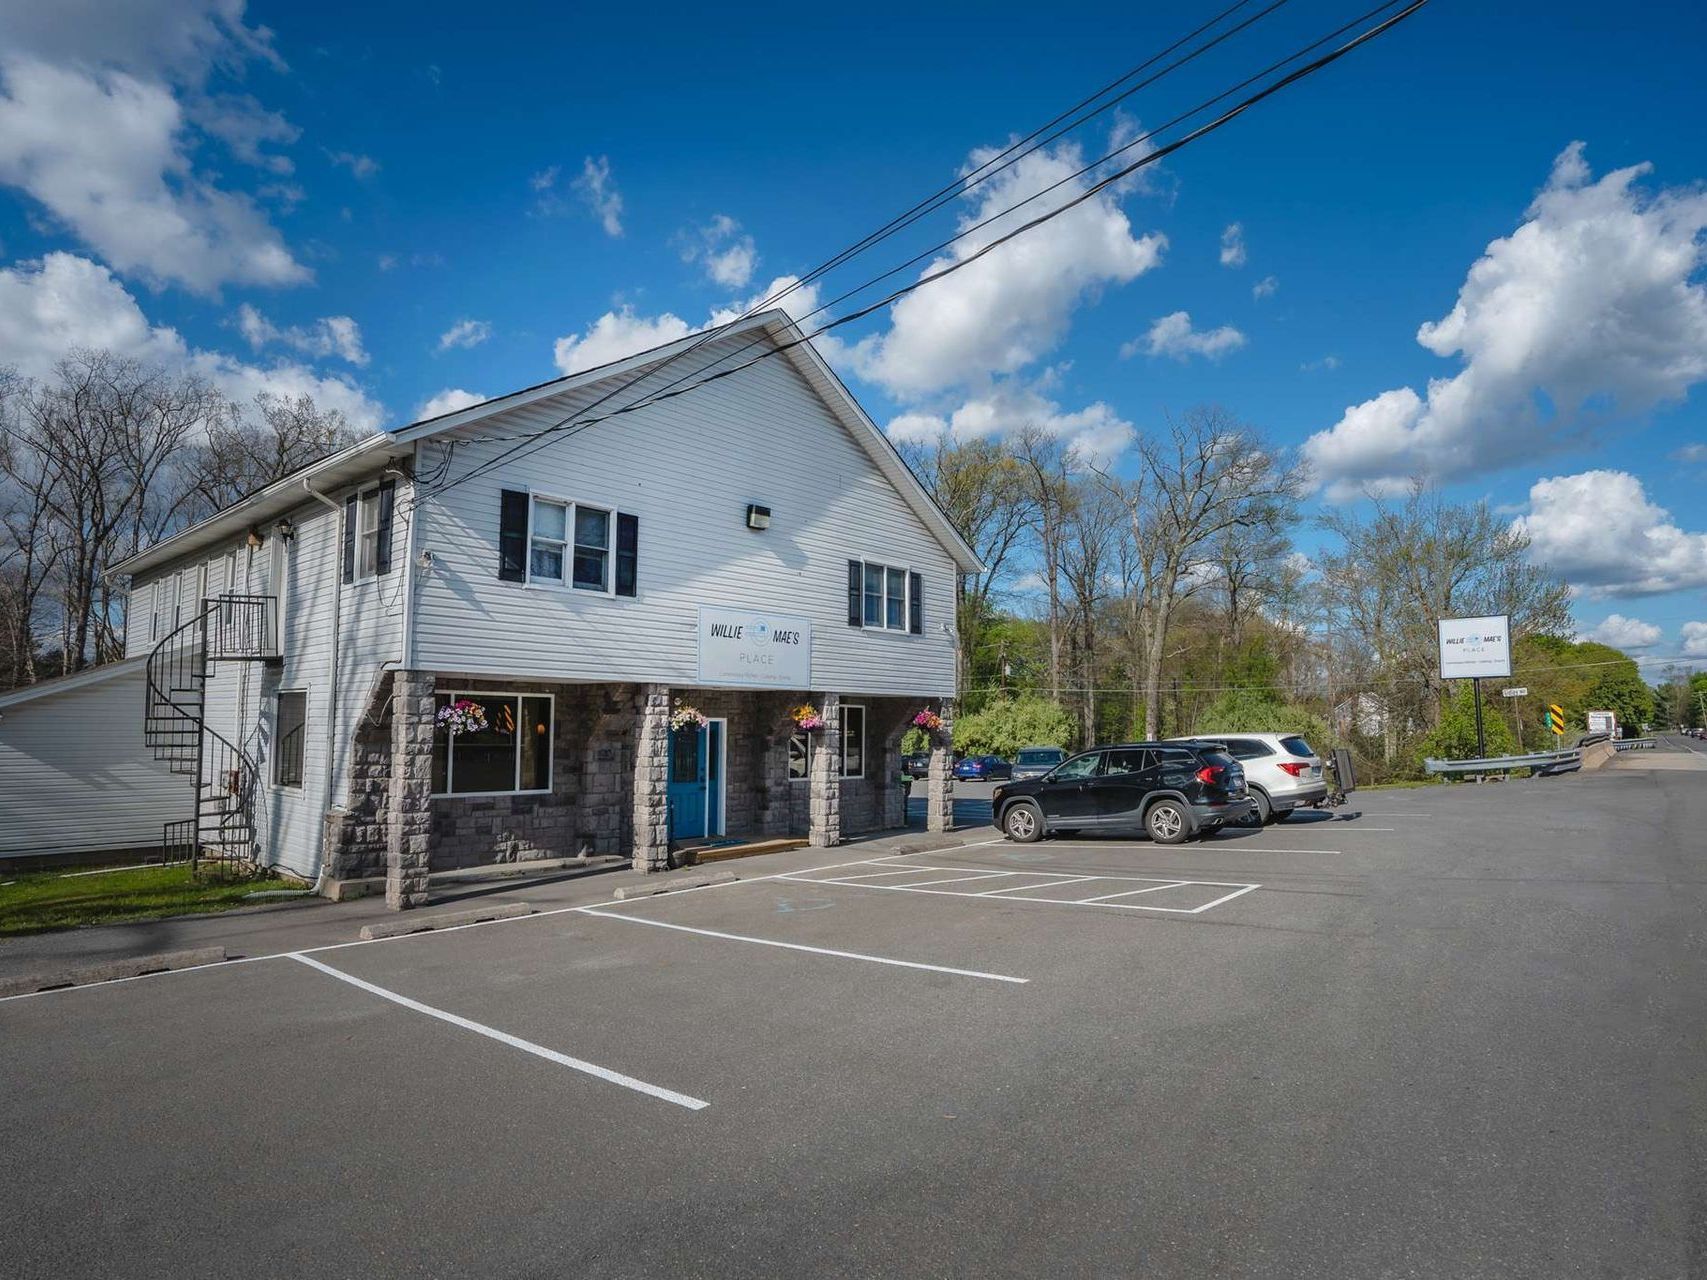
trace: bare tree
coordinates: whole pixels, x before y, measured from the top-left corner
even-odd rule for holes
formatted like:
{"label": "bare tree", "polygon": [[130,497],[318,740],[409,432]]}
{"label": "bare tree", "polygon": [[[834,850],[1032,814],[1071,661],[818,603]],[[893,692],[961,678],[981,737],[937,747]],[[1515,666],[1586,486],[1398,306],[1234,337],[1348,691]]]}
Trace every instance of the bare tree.
{"label": "bare tree", "polygon": [[1072,481],[1070,500],[1064,505],[1062,545],[1059,568],[1067,596],[1065,626],[1070,669],[1075,678],[1082,743],[1089,745],[1097,740],[1097,697],[1102,611],[1113,587],[1112,552],[1123,522],[1123,510],[1103,485],[1083,476]]}
{"label": "bare tree", "polygon": [[[299,468],[355,443],[360,436],[338,409],[321,409],[309,396],[285,397],[263,391],[256,396],[247,412],[231,404],[209,421],[205,441],[194,446],[186,465],[185,505],[198,516],[216,512]],[[177,513],[167,510],[155,514],[170,519]]]}
{"label": "bare tree", "polygon": [[1076,496],[1071,477],[1080,464],[1072,448],[1055,435],[1034,424],[1024,425],[1010,439],[1022,472],[1029,527],[1036,539],[1038,571],[1046,592],[1050,698],[1057,703],[1061,702],[1064,640],[1062,600],[1062,566],[1066,552],[1069,512]]}
{"label": "bare tree", "polygon": [[1235,528],[1277,527],[1289,518],[1303,491],[1303,472],[1284,462],[1247,427],[1219,406],[1199,406],[1168,422],[1167,435],[1141,441],[1139,475],[1128,482],[1103,474],[1105,485],[1123,504],[1131,540],[1121,559],[1126,580],[1128,632],[1147,738],[1157,736],[1164,660],[1175,611],[1181,601],[1213,581],[1213,555],[1218,537]]}

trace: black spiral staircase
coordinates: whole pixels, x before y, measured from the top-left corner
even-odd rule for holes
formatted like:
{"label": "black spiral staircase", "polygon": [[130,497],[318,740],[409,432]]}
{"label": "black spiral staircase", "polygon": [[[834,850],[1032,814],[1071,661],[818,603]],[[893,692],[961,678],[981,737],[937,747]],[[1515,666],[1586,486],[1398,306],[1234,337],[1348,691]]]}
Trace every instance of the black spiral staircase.
{"label": "black spiral staircase", "polygon": [[275,596],[226,595],[203,600],[197,613],[161,640],[148,657],[144,740],[157,760],[165,761],[172,772],[194,777],[194,816],[164,824],[163,861],[190,864],[196,873],[228,874],[257,864],[255,817],[259,769],[247,752],[205,722],[210,664],[219,661],[273,661],[279,658]]}

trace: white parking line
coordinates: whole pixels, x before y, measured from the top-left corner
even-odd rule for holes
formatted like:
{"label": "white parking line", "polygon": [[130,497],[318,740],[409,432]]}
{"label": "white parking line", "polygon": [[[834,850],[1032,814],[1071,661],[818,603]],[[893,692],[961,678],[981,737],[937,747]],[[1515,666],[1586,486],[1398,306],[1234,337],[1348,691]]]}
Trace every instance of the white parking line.
{"label": "white parking line", "polygon": [[488,1026],[424,1004],[336,969],[310,956],[300,953],[289,953],[289,958],[391,1002],[577,1071],[690,1110],[701,1110],[709,1105],[706,1101],[637,1079],[555,1051]]}
{"label": "white parking line", "polygon": [[1020,874],[1015,872],[981,871],[974,874],[932,880],[912,882],[912,887],[918,887],[978,880],[985,880]]}
{"label": "white parking line", "polygon": [[1166,882],[1142,889],[1126,891],[1119,893],[1082,899],[1078,900],[1083,903],[1103,902],[1118,898],[1153,892],[1169,888],[1183,887],[1191,882]]}
{"label": "white parking line", "polygon": [[1083,883],[1097,878],[1090,876],[1075,875],[1038,884],[1020,885],[985,891],[974,896],[986,897],[1023,891],[1034,891],[1066,884]]}
{"label": "white parking line", "polygon": [[[806,880],[785,872],[776,879],[794,879],[798,882],[969,899],[984,899],[999,896],[1005,901],[1041,903],[1056,906],[1105,906],[1111,909],[1195,915],[1259,888],[1261,884],[1196,880],[1162,880],[1157,877],[1088,874],[1063,875],[1044,871],[970,873],[944,880],[903,884],[877,884],[868,879],[844,876]],[[1196,907],[1162,907],[1109,900],[1167,889],[1198,887],[1226,888],[1233,891]],[[1067,884],[1093,881],[1143,883],[1147,888],[1080,899],[1029,897],[1036,890]],[[924,887],[931,884],[948,884],[999,877],[1028,876],[1054,877],[1043,884],[1023,884],[982,891],[962,891]],[[963,871],[967,869],[925,865],[920,870]]]}
{"label": "white parking line", "polygon": [[[957,968],[854,952],[838,950],[751,936],[693,927],[587,907],[581,907],[574,910],[593,917],[643,925],[721,939],[890,966],[1024,985],[1030,981],[1026,978]],[[898,887],[847,882],[852,887],[880,889]],[[834,883],[838,882],[814,881],[811,883]]]}

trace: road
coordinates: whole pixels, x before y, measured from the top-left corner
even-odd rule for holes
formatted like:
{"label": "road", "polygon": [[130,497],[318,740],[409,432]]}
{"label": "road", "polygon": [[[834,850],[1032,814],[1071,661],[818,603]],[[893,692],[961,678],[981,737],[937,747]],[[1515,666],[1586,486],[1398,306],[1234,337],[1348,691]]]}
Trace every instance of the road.
{"label": "road", "polygon": [[12,1277],[239,1275],[1478,1277],[1687,1277],[1707,1274],[1707,842],[1707,772],[1619,769],[1567,778],[1362,794],[1343,818],[1314,818],[1168,849],[1125,840],[985,844],[901,854],[850,847],[751,860],[740,883],[615,905],[596,883],[561,914],[0,1003],[0,1078],[7,1086],[0,1252]]}

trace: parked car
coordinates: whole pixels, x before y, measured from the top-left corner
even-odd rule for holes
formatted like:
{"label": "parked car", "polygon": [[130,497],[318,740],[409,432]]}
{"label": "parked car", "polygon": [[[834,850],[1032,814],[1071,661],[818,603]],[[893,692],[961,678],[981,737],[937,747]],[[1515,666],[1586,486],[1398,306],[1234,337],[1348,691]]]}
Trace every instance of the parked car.
{"label": "parked car", "polygon": [[956,779],[981,781],[999,778],[1012,778],[1012,765],[1003,758],[992,755],[964,756],[955,763],[953,775]]}
{"label": "parked car", "polygon": [[1305,738],[1297,734],[1241,733],[1213,736],[1244,768],[1247,788],[1254,803],[1252,822],[1258,825],[1287,820],[1298,807],[1319,805],[1326,801],[1329,789],[1324,776],[1323,762]]}
{"label": "parked car", "polygon": [[1081,830],[1143,829],[1158,844],[1176,844],[1243,819],[1251,808],[1242,766],[1215,743],[1187,741],[1100,747],[1069,758],[1042,778],[1012,782],[994,790],[991,804],[998,828],[1011,840],[1030,843],[1050,834],[1068,834]]}
{"label": "parked car", "polygon": [[905,753],[902,758],[902,771],[911,777],[920,779],[928,777],[930,758],[930,753],[926,752]]}
{"label": "parked car", "polygon": [[1068,753],[1061,747],[1031,746],[1019,749],[1012,766],[1011,777],[1016,780],[1041,777],[1067,759]]}

